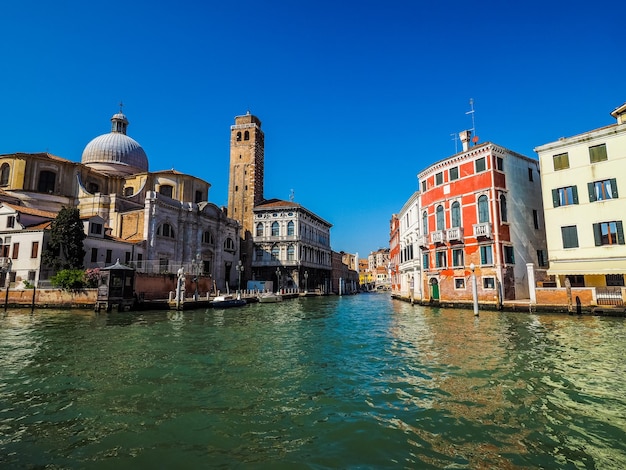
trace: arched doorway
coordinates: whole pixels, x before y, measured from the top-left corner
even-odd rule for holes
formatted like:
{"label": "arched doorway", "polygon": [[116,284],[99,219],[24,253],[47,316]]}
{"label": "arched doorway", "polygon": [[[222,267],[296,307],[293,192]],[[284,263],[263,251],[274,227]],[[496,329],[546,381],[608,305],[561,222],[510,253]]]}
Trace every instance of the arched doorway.
{"label": "arched doorway", "polygon": [[429,282],[430,285],[431,297],[432,300],[439,300],[439,289],[438,280],[435,278],[431,278]]}

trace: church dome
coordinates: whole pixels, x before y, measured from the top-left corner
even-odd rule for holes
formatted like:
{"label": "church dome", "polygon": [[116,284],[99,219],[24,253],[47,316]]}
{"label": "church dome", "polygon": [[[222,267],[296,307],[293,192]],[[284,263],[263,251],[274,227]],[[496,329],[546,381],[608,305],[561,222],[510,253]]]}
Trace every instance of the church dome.
{"label": "church dome", "polygon": [[111,117],[112,129],[110,133],[98,136],[88,143],[82,154],[81,163],[107,174],[128,175],[148,171],[148,160],[145,152],[139,143],[126,135],[128,121],[125,115],[120,112]]}

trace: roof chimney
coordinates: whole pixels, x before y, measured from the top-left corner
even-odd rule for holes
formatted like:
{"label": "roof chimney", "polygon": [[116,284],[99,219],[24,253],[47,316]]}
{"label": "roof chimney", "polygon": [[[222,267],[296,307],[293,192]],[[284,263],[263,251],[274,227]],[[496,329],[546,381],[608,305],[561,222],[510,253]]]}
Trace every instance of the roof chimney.
{"label": "roof chimney", "polygon": [[611,115],[617,119],[617,123],[620,124],[625,124],[626,122],[626,103],[624,103],[624,104],[617,108],[612,112],[611,111]]}
{"label": "roof chimney", "polygon": [[470,130],[466,130],[459,133],[459,136],[463,146],[463,151],[467,151],[469,148],[470,139],[471,135],[471,131]]}

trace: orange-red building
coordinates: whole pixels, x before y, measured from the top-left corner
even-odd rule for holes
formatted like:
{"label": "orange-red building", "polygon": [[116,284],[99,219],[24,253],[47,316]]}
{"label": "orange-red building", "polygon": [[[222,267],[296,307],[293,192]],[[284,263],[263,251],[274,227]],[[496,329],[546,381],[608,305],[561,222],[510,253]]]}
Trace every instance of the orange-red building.
{"label": "orange-red building", "polygon": [[547,257],[538,161],[489,142],[469,147],[470,134],[468,130],[461,133],[463,151],[433,164],[418,174],[420,186],[421,235],[418,240],[422,255],[423,300],[472,301],[472,272],[476,275],[479,301],[497,301],[529,298],[528,270],[542,264]]}

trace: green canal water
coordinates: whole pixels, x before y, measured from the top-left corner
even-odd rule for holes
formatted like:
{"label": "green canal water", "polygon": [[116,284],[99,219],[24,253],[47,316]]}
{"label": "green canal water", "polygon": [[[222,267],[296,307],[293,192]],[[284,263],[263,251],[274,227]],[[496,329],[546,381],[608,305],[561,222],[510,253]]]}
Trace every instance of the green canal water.
{"label": "green canal water", "polygon": [[0,311],[0,468],[74,469],[197,468],[410,469],[626,468],[626,331],[624,319],[493,312],[483,312],[475,319],[471,310],[425,308],[391,300],[386,294],[362,294],[357,296],[297,299],[276,304],[254,304],[240,309],[98,314],[88,311]]}

